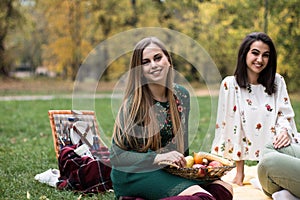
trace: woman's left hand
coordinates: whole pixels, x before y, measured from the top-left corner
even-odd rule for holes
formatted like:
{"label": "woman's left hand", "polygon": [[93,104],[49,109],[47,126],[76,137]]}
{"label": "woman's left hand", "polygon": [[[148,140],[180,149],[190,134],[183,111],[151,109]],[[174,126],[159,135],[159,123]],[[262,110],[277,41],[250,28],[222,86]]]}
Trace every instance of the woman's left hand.
{"label": "woman's left hand", "polygon": [[288,130],[285,130],[281,131],[278,135],[277,134],[274,138],[273,142],[274,148],[277,148],[275,149],[285,147],[289,145],[290,145],[291,141],[290,137],[287,131]]}

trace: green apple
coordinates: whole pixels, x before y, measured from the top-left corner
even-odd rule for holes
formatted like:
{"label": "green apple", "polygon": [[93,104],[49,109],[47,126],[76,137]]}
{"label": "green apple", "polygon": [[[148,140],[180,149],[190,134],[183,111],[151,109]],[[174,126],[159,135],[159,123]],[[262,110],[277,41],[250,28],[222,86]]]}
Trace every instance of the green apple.
{"label": "green apple", "polygon": [[191,168],[192,167],[194,163],[194,159],[193,156],[187,156],[185,157],[186,163],[186,168]]}

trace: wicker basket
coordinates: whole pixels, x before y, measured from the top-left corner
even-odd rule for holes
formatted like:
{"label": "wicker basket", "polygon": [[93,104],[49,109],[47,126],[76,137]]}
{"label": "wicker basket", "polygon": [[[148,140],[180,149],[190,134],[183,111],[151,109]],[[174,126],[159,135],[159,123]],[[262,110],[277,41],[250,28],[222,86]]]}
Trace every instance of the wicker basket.
{"label": "wicker basket", "polygon": [[56,157],[58,158],[61,148],[68,145],[71,145],[72,143],[70,136],[70,127],[72,127],[72,124],[77,120],[84,121],[92,124],[92,131],[94,135],[98,137],[99,141],[99,146],[105,146],[100,136],[99,128],[97,123],[96,116],[94,111],[86,110],[77,111],[73,110],[49,110],[48,113],[49,118],[52,131],[53,140],[55,153],[56,153]]}
{"label": "wicker basket", "polygon": [[[163,161],[158,164],[164,166],[164,170],[170,173],[184,178],[196,180],[215,180],[219,179],[224,175],[235,167],[234,162],[231,161],[226,159],[206,152],[198,152],[205,158],[210,162],[214,160],[216,160],[223,164],[223,166],[219,167],[206,166],[204,165],[199,168],[182,168],[175,164],[168,161]],[[199,173],[199,170],[201,170],[201,173]]]}
{"label": "wicker basket", "polygon": [[199,173],[199,169],[195,168],[178,168],[171,166],[167,166],[163,168],[166,171],[170,173],[184,178],[196,180],[215,180],[219,179],[229,171],[235,167],[234,165],[232,166],[226,166],[211,168],[203,168],[205,176],[199,176],[198,171]]}

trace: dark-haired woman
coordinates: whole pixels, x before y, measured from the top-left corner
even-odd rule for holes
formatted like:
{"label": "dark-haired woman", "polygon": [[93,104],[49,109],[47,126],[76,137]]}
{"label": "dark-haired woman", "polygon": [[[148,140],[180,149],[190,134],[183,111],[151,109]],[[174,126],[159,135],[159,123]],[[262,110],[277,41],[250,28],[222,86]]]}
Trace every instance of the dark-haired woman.
{"label": "dark-haired woman", "polygon": [[233,182],[239,185],[243,185],[244,175],[244,160],[251,160],[258,161],[261,157],[261,150],[270,139],[275,149],[287,146],[293,142],[297,142],[295,136],[297,132],[294,120],[294,112],[289,97],[284,79],[282,76],[276,73],[277,63],[277,53],[273,42],[269,36],[264,33],[258,32],[253,32],[246,36],[242,42],[238,53],[236,69],[234,75],[226,77],[221,83],[219,97],[215,136],[211,149],[212,153],[217,154],[229,159],[235,160],[237,172]]}

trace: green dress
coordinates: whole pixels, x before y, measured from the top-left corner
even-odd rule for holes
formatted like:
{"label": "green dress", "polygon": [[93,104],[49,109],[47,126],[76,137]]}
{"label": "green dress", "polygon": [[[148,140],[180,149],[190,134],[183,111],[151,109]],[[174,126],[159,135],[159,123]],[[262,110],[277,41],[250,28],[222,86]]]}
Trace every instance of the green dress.
{"label": "green dress", "polygon": [[[125,151],[118,147],[113,140],[111,150],[111,158],[112,168],[111,177],[116,198],[123,196],[140,197],[146,199],[153,199],[155,200],[171,196],[175,196],[190,186],[197,184],[204,184],[204,182],[198,182],[173,175],[166,172],[159,166],[152,164],[156,155],[156,152],[149,149],[148,152],[142,153],[134,151]],[[154,104],[157,118],[160,123],[161,144],[163,148],[171,151],[176,149],[176,145],[173,141],[172,124],[168,113],[169,109],[169,102],[161,102],[155,101]],[[178,112],[180,113],[182,125],[184,129],[184,138],[185,156],[189,155],[188,146],[188,121],[190,106],[190,97],[188,91],[183,87],[179,85],[174,85],[174,91],[177,103]]]}

